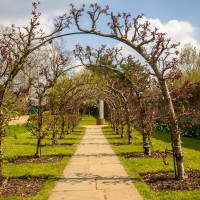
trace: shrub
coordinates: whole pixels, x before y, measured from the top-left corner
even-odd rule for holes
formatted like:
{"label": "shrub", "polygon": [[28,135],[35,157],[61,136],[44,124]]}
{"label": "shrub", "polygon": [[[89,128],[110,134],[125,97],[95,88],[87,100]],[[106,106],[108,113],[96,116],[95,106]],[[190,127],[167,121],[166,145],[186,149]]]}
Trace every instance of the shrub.
{"label": "shrub", "polygon": [[189,126],[185,126],[182,130],[182,135],[187,137],[191,137],[200,139],[200,124],[196,124]]}

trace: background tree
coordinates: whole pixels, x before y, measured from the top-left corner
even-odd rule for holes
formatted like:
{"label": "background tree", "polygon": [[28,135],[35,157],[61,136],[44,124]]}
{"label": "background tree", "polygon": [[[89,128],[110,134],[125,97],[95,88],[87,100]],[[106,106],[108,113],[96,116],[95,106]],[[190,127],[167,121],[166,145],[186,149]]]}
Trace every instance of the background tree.
{"label": "background tree", "polygon": [[45,131],[43,131],[43,111],[45,103],[45,97],[47,93],[47,91],[55,85],[57,81],[63,74],[65,72],[70,69],[69,65],[70,63],[69,54],[65,52],[63,52],[59,43],[54,42],[51,44],[51,48],[45,49],[45,51],[39,51],[37,56],[36,59],[35,65],[33,69],[33,72],[29,74],[29,79],[32,82],[30,90],[30,95],[34,93],[35,93],[35,97],[31,97],[36,101],[36,105],[38,105],[37,116],[37,123],[33,124],[30,126],[28,126],[28,130],[33,129],[31,132],[35,134],[32,135],[36,136],[37,140],[37,146],[35,156],[40,158],[41,154],[41,143],[42,139],[46,136],[47,132],[45,127]]}
{"label": "background tree", "polygon": [[180,53],[181,60],[180,69],[181,70],[183,74],[182,78],[182,82],[189,81],[192,83],[195,83],[200,81],[200,53],[198,49],[196,47],[192,46],[193,45],[189,43],[185,45],[184,46]]}

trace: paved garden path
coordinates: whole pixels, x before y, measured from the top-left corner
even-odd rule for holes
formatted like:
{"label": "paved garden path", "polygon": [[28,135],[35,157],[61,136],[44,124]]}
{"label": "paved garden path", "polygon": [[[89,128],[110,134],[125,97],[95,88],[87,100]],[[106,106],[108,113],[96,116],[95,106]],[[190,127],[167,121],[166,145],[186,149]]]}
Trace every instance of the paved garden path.
{"label": "paved garden path", "polygon": [[9,125],[19,125],[27,122],[27,121],[29,117],[29,115],[25,115],[21,116],[11,120],[9,123]]}
{"label": "paved garden path", "polygon": [[81,142],[77,150],[66,167],[60,180],[58,181],[49,198],[49,200],[105,200],[142,200],[142,198],[139,194],[123,167],[120,163],[117,157],[111,148],[101,131],[101,126],[97,125],[96,126],[86,126],[86,133]]}

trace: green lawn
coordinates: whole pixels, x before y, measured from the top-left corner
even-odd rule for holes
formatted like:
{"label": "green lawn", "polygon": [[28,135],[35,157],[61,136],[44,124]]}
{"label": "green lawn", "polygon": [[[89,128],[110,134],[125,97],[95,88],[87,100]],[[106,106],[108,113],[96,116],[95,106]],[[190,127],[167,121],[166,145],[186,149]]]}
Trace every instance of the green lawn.
{"label": "green lawn", "polygon": [[[143,150],[142,146],[136,145],[123,145],[117,146],[113,143],[122,143],[127,141],[121,140],[119,135],[117,135],[108,127],[104,127],[103,131],[110,144],[111,144],[113,149],[118,156],[131,178],[132,178],[135,185],[144,199],[153,200],[200,200],[200,191],[187,191],[159,192],[155,192],[144,182],[140,179],[139,173],[148,172],[169,171],[173,171],[173,165],[172,158],[167,158],[168,165],[164,165],[162,158],[131,158],[127,159],[121,154],[127,152],[142,152]],[[200,140],[188,138],[183,138],[183,142],[184,162],[186,170],[194,169],[196,170],[200,170]],[[152,143],[154,148],[154,150],[158,150],[162,151],[166,149],[166,148],[171,149],[170,138],[169,134],[158,132],[153,135],[152,139]],[[141,136],[138,132],[134,132],[134,138],[135,143],[142,143]]]}
{"label": "green lawn", "polygon": [[[10,164],[6,162],[18,156],[27,156],[34,155],[36,148],[36,139],[28,132],[26,130],[24,126],[11,126],[8,130],[7,136],[4,143],[4,160],[5,162],[3,172],[6,177],[39,177],[47,179],[45,183],[37,194],[36,196],[28,198],[14,197],[0,198],[0,199],[11,200],[18,199],[23,200],[21,199],[32,200],[45,200],[47,199],[55,184],[55,182],[61,175],[64,169],[64,168],[75,151],[81,139],[84,134],[85,130],[84,128],[77,128],[75,132],[71,134],[66,136],[67,140],[58,140],[59,143],[73,143],[73,146],[46,146],[42,147],[42,155],[56,155],[60,154],[64,156],[61,162],[52,163],[36,164],[29,163],[23,164]],[[43,140],[42,144],[51,144],[50,136],[49,136]]]}
{"label": "green lawn", "polygon": [[80,126],[89,125],[96,125],[96,118],[92,117],[94,116],[88,115],[84,115],[81,120],[79,124]]}
{"label": "green lawn", "polygon": [[[4,144],[4,157],[5,163],[3,172],[6,177],[40,177],[48,179],[37,194],[36,196],[28,198],[14,197],[0,198],[0,199],[11,200],[46,200],[53,188],[56,180],[58,180],[64,168],[76,149],[84,133],[84,128],[77,128],[75,133],[66,136],[67,140],[59,140],[59,143],[73,143],[73,146],[48,146],[42,147],[42,155],[62,154],[64,156],[61,162],[40,164],[10,164],[6,162],[18,156],[34,155],[36,147],[36,139],[28,132],[26,130],[24,126],[10,126]],[[146,172],[169,171],[173,171],[173,166],[172,159],[168,157],[167,161],[169,165],[164,165],[162,158],[151,159],[145,158],[137,158],[125,159],[122,153],[127,152],[134,152],[143,151],[142,146],[136,145],[126,145],[116,146],[112,143],[123,143],[127,140],[121,140],[119,135],[114,134],[111,128],[105,127],[103,131],[108,140],[111,144],[113,149],[119,157],[122,163],[133,180],[138,190],[145,199],[152,200],[200,200],[200,191],[164,192],[155,192],[150,189],[148,185],[143,182],[140,178],[139,173]],[[200,162],[198,162],[200,158],[200,140],[188,138],[183,138],[184,163],[187,170],[193,169],[200,170]],[[154,150],[164,151],[166,148],[171,149],[170,139],[169,134],[158,132],[152,136],[152,142]],[[92,125],[96,124],[96,119],[91,116],[84,116],[79,125]],[[141,143],[141,135],[135,131],[133,139],[135,143]],[[43,140],[43,144],[51,144],[50,136],[49,136]]]}

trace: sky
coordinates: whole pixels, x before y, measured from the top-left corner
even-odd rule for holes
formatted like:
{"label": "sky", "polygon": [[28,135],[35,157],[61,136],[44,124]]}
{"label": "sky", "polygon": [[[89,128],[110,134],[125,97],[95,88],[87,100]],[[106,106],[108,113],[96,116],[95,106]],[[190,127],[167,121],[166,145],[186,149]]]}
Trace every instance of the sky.
{"label": "sky", "polygon": [[[64,13],[69,13],[69,4],[73,2],[78,7],[83,4],[89,5],[96,2],[101,6],[109,5],[110,9],[114,12],[130,12],[133,17],[135,17],[139,14],[143,13],[146,19],[150,21],[152,25],[158,27],[160,31],[166,33],[167,37],[172,38],[173,42],[181,42],[180,48],[182,48],[184,44],[189,42],[193,45],[200,49],[200,14],[199,10],[200,6],[200,0],[129,0],[55,0],[40,0],[41,4],[39,7],[39,11],[41,11],[42,15],[40,20],[43,28],[46,32],[50,31],[53,25],[53,18]],[[23,26],[28,23],[31,16],[32,4],[33,0],[0,0],[0,24],[7,26],[14,24],[21,26]],[[76,44],[79,43],[84,45],[89,44],[95,47],[105,44],[109,46],[124,46],[124,52],[129,53],[130,49],[124,45],[116,41],[110,39],[100,38],[96,36],[80,35],[82,36],[71,36],[65,38],[66,48],[70,50],[73,50]],[[86,27],[88,23],[87,19],[82,20]],[[73,31],[73,29],[67,30],[68,32]],[[101,29],[105,28],[103,24]]]}

